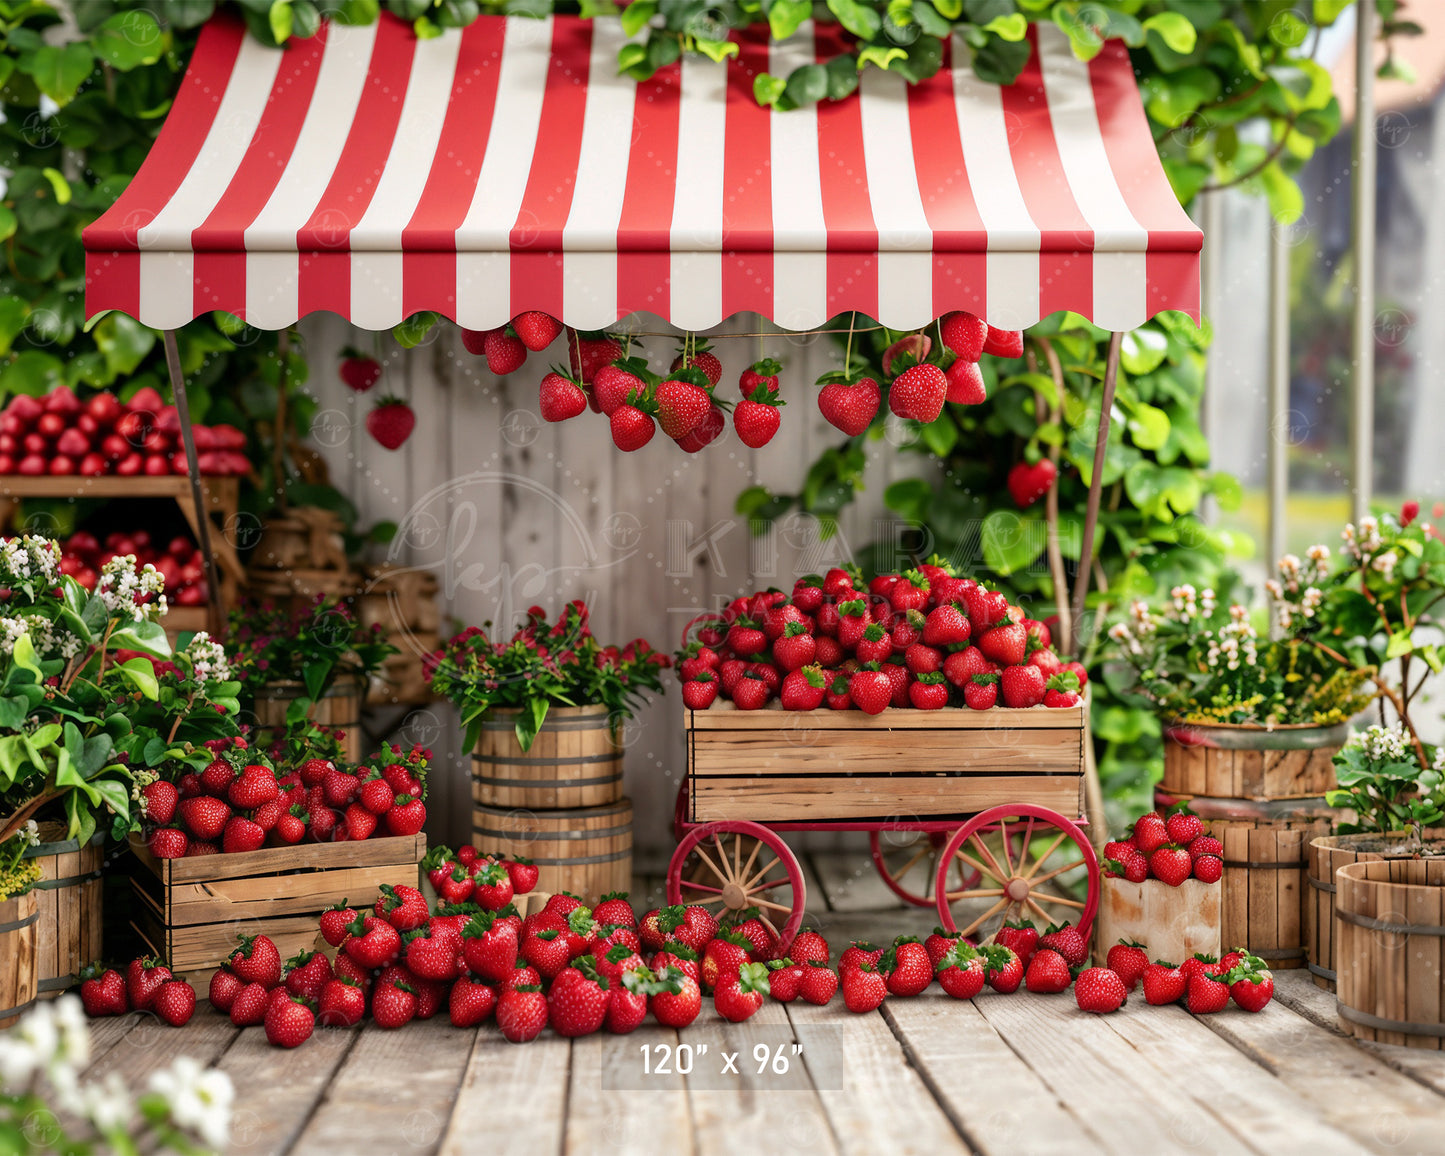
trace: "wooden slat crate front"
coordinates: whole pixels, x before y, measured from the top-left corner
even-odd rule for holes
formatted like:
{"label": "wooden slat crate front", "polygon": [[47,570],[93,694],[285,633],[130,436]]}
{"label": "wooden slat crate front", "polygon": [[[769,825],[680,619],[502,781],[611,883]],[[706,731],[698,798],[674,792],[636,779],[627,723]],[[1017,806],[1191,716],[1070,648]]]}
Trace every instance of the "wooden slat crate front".
{"label": "wooden slat crate front", "polygon": [[1072,818],[1081,815],[1086,708],[913,711],[893,708],[873,717],[857,711],[790,712],[779,709],[740,711],[728,703],[719,703],[705,711],[685,711],[691,820],[835,821],[968,815],[996,805],[1026,803],[1050,808]]}
{"label": "wooden slat crate front", "polygon": [[374,903],[382,884],[416,883],[419,863],[426,853],[426,837],[420,835],[328,844],[306,844],[241,853],[157,861],[144,847],[136,847],[131,875],[135,929],[155,953],[167,959],[173,970],[184,971],[217,966],[234,950],[237,934],[265,933],[275,940],[284,958],[314,944],[319,912],[343,899],[358,907]]}

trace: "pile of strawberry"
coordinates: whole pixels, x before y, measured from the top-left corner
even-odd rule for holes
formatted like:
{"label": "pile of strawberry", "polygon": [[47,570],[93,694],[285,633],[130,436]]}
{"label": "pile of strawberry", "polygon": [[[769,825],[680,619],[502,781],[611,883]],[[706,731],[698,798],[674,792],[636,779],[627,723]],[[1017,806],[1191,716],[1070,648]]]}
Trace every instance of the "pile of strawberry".
{"label": "pile of strawberry", "polygon": [[131,960],[123,973],[98,962],[85,965],[80,974],[79,992],[85,1012],[92,1017],[123,1015],[131,1011],[151,1011],[163,1022],[176,1027],[184,1026],[192,1018],[196,1005],[196,992],[189,983],[175,978],[169,968],[154,958],[143,956]]}
{"label": "pile of strawberry", "polygon": [[146,841],[153,856],[165,859],[253,851],[266,846],[294,845],[303,841],[332,842],[417,834],[424,827],[427,767],[432,752],[418,746],[405,756],[394,746],[390,758],[373,760],[377,765],[348,769],[323,758],[307,759],[297,768],[282,775],[242,738],[213,740],[206,744],[214,758],[202,771],[187,770],[176,782],[154,777],[139,788],[143,813],[150,830]]}
{"label": "pile of strawberry", "polygon": [[[0,413],[0,475],[45,476],[163,476],[187,474],[187,462],[181,445],[180,418],[174,406],[166,404],[157,390],[143,386],[126,403],[110,392],[95,393],[83,403],[68,386],[59,386],[41,399],[16,393]],[[232,425],[192,425],[200,474],[211,476],[247,475],[251,470],[245,434]]]}
{"label": "pile of strawberry", "polygon": [[191,539],[183,535],[175,536],[162,551],[153,541],[148,531],[140,529],[130,533],[114,532],[107,535],[103,544],[90,531],[78,531],[62,542],[61,573],[72,577],[87,590],[94,591],[102,567],[115,556],[134,556],[139,566],[153,565],[165,580],[165,593],[169,604],[183,606],[204,606],[208,598],[203,556]]}
{"label": "pile of strawberry", "polygon": [[841,568],[796,580],[791,595],[768,590],[734,600],[723,613],[702,624],[695,640],[676,656],[686,706],[706,710],[720,695],[740,709],[761,709],[777,696],[784,710],[859,709],[874,715],[889,707],[939,709],[952,705],[984,710],[1000,703],[1010,708],[1075,706],[1088,679],[1082,664],[1062,661],[1052,649],[1048,625],[1028,618],[1001,593],[972,579],[956,577],[939,564],[925,563],[915,570],[877,576],[864,587],[857,576]]}
{"label": "pile of strawberry", "polygon": [[[783,366],[769,358],[755,363],[739,376],[740,399],[735,405],[716,396],[724,368],[705,340],[688,337],[665,376],[652,372],[644,357],[631,355],[633,343],[604,332],[581,333],[567,329],[569,368],[554,368],[543,377],[539,389],[540,412],[546,421],[559,423],[588,410],[607,416],[615,446],[629,453],[650,443],[658,426],[685,451],[695,454],[722,434],[731,408],[735,430],[743,444],[758,449],[772,440],[780,425],[778,376]],[[978,362],[984,354],[1013,358],[1023,355],[1022,332],[996,329],[968,312],[950,312],[928,327],[939,335],[939,349],[925,330],[902,338],[886,350],[881,361],[886,384],[841,370],[820,377],[819,410],[832,425],[853,437],[861,434],[875,419],[885,392],[891,413],[927,424],[937,420],[945,402],[976,404],[986,400],[986,385]],[[508,325],[488,331],[463,330],[463,344],[470,352],[485,356],[490,372],[505,376],[523,367],[528,353],[544,351],[564,330],[560,322],[543,312],[520,313]],[[357,372],[360,380],[374,381],[373,376]]]}
{"label": "pile of strawberry", "polygon": [[1181,802],[1163,815],[1151,810],[1137,820],[1127,838],[1106,843],[1101,868],[1103,874],[1137,883],[1153,878],[1176,888],[1191,876],[1207,884],[1219,883],[1223,872],[1223,847],[1219,840],[1207,834],[1203,821]]}

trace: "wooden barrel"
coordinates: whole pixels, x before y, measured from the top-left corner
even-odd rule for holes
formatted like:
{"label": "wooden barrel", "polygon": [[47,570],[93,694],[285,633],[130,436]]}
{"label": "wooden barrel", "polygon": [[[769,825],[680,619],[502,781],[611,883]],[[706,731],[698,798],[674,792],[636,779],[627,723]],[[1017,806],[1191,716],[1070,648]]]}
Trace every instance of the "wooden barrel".
{"label": "wooden barrel", "polygon": [[553,810],[597,807],[615,803],[622,798],[622,749],[620,737],[604,705],[576,707],[552,707],[530,748],[524,752],[514,733],[517,711],[496,709],[486,715],[473,757],[473,799],[479,806],[506,809]]}
{"label": "wooden barrel", "polygon": [[[354,763],[364,758],[364,736],[361,728],[362,688],[356,679],[340,678],[313,703],[309,718],[318,725],[342,731],[344,735],[341,744],[345,759]],[[256,694],[253,707],[258,727],[264,731],[273,732],[285,728],[287,712],[295,699],[307,697],[303,683],[288,680],[265,684]]]}
{"label": "wooden barrel", "polygon": [[[1336,873],[1340,868],[1358,862],[1383,860],[1394,855],[1390,850],[1366,850],[1372,845],[1402,842],[1407,836],[1404,831],[1385,834],[1324,835],[1311,840],[1306,850],[1306,926],[1309,969],[1317,986],[1333,991],[1336,983],[1336,946],[1334,941],[1336,892]],[[1445,841],[1445,829],[1426,829],[1422,834],[1425,841]]]}
{"label": "wooden barrel", "polygon": [[1337,947],[1337,1011],[1341,1030],[1359,1039],[1439,1051],[1445,1038],[1445,880],[1445,858],[1393,859],[1349,863],[1338,870],[1334,935]]}
{"label": "wooden barrel", "polygon": [[[1260,801],[1196,797],[1186,800],[1205,821],[1210,834],[1223,843],[1222,941],[1226,950],[1243,945],[1279,970],[1306,966],[1305,910],[1306,874],[1305,848],[1313,838],[1329,834],[1336,814],[1322,799]],[[1156,792],[1156,803],[1163,808],[1179,798],[1160,790]]]}
{"label": "wooden barrel", "polygon": [[1253,800],[1299,799],[1323,796],[1337,785],[1331,758],[1348,738],[1348,723],[1329,727],[1307,726],[1283,726],[1270,729],[1232,725],[1167,724],[1164,728],[1164,768],[1160,788],[1170,794]]}
{"label": "wooden barrel", "polygon": [[38,993],[50,999],[77,984],[80,967],[102,956],[103,834],[98,832],[88,845],[62,838],[65,829],[56,824],[41,826],[41,843],[25,852],[25,857],[37,860],[43,876],[33,887],[38,902],[37,945]]}
{"label": "wooden barrel", "polygon": [[477,806],[474,810],[472,843],[478,850],[530,858],[539,868],[538,892],[570,891],[593,905],[606,893],[631,889],[632,846],[632,804],[626,797],[601,807],[534,812]]}
{"label": "wooden barrel", "polygon": [[0,902],[0,1029],[10,1026],[35,1004],[37,996],[37,936],[39,916],[39,904],[36,891],[32,891]]}

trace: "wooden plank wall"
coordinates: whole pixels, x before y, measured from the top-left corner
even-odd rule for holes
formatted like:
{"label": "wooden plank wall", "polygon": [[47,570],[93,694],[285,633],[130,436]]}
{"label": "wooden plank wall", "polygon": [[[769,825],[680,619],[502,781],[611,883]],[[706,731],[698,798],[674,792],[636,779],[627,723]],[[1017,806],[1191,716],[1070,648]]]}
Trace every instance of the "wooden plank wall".
{"label": "wooden plank wall", "polygon": [[[444,615],[464,624],[511,620],[533,602],[552,608],[573,597],[586,597],[593,606],[595,628],[603,638],[623,641],[639,635],[670,651],[689,618],[753,589],[788,585],[800,567],[818,569],[868,543],[887,514],[881,497],[889,482],[936,468],[920,455],[899,453],[897,430],[870,446],[867,493],[842,518],[837,539],[822,542],[812,519],[792,519],[765,541],[754,540],[733,508],[737,493],[756,483],[796,492],[814,456],[843,439],[817,412],[814,379],[841,362],[841,354],[827,338],[734,338],[715,345],[725,369],[720,395],[735,400],[740,370],[765,353],[785,362],[783,426],[772,444],[757,452],[742,445],[731,430],[699,455],[685,455],[660,433],[643,451],[626,456],[612,447],[605,419],[590,413],[557,427],[545,424],[538,415],[536,386],[549,364],[566,361],[562,340],[506,380],[488,374],[484,360],[465,353],[456,327],[442,323],[423,346],[404,352],[386,335],[371,335],[329,316],[310,319],[301,328],[312,370],[307,388],[320,402],[316,439],[337,483],[357,504],[364,524],[391,519],[403,527],[393,547],[376,555],[432,569],[440,581]],[[680,700],[675,688],[640,714],[630,729],[625,781],[635,807],[639,860],[671,851],[670,817],[683,760]],[[454,713],[440,709],[402,733],[434,746],[439,766],[428,834],[451,843],[465,837],[468,796]],[[417,413],[416,431],[400,451],[385,451],[363,429],[372,400],[385,392],[408,399]],[[368,395],[355,395],[337,378],[338,353],[347,344],[375,352],[386,368],[383,380]],[[654,370],[667,368],[675,343],[656,337],[645,342]],[[749,320],[729,326],[735,334],[757,330]],[[649,318],[642,327],[656,332],[662,324]]]}

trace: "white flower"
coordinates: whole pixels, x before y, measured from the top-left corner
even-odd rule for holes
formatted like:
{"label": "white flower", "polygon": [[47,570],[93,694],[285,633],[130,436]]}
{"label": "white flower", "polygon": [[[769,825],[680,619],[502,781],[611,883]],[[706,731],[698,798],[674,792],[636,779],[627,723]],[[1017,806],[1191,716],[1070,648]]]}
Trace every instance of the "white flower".
{"label": "white flower", "polygon": [[206,632],[202,631],[195,634],[187,646],[186,653],[190,661],[195,679],[202,683],[228,681],[231,677],[231,670],[223,645],[212,640]]}
{"label": "white flower", "polygon": [[88,1022],[80,999],[73,995],[65,995],[52,1002],[54,1021],[60,1037],[59,1053],[67,1063],[81,1069],[89,1062],[91,1055],[91,1045]]}
{"label": "white flower", "polygon": [[1192,584],[1185,584],[1174,587],[1171,591],[1174,610],[1181,620],[1187,622],[1195,618],[1198,614],[1198,608],[1196,591]]}
{"label": "white flower", "polygon": [[217,1150],[225,1147],[228,1138],[234,1089],[229,1076],[217,1069],[204,1069],[194,1058],[183,1056],[177,1059],[170,1068],[154,1073],[148,1086],[166,1101],[173,1120],[179,1126],[195,1132],[205,1142]]}
{"label": "white flower", "polygon": [[1354,732],[1349,741],[1363,750],[1367,758],[1373,762],[1395,762],[1407,760],[1408,740],[1403,725],[1397,724],[1390,727],[1374,724],[1362,731]]}
{"label": "white flower", "polygon": [[1376,556],[1371,563],[1371,567],[1388,578],[1398,562],[1398,556],[1392,549]]}
{"label": "white flower", "polygon": [[34,847],[40,844],[39,828],[37,822],[32,819],[27,821],[23,828],[18,832],[18,836],[23,845],[29,847]]}
{"label": "white flower", "polygon": [[1329,547],[1323,544],[1316,544],[1309,547],[1306,553],[1309,560],[1317,564],[1321,564],[1328,561],[1331,553]]}
{"label": "white flower", "polygon": [[117,1130],[128,1129],[135,1112],[129,1091],[119,1073],[111,1070],[102,1081],[89,1083],[81,1091],[80,1110],[102,1134]]}
{"label": "white flower", "polygon": [[134,621],[153,620],[167,613],[167,601],[164,594],[164,578],[149,562],[137,572],[135,555],[117,555],[103,565],[96,592],[112,614],[127,617]]}

